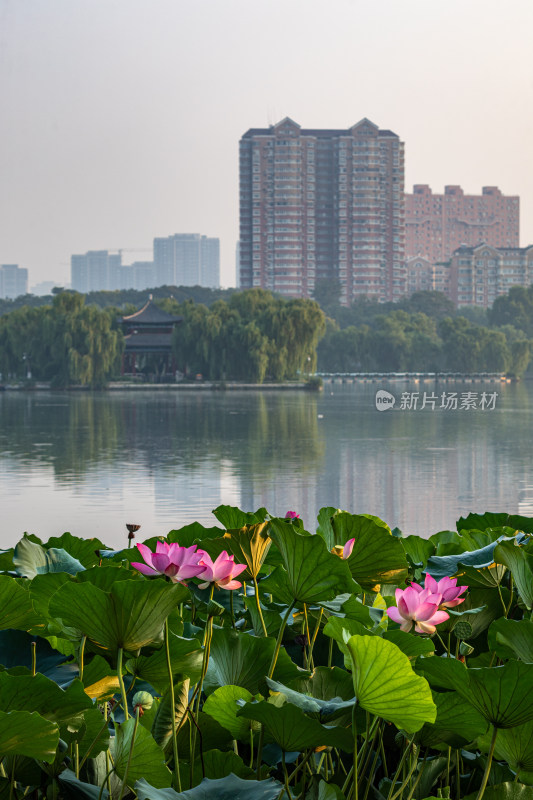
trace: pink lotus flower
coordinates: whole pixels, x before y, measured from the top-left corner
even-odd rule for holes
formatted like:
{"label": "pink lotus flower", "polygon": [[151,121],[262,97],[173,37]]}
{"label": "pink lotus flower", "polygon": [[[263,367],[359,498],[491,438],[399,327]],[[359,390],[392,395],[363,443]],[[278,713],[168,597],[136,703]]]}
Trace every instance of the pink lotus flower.
{"label": "pink lotus flower", "polygon": [[213,583],[218,588],[233,590],[241,587],[242,583],[233,579],[247,568],[247,564],[234,564],[234,555],[230,555],[224,550],[214,562],[208,554],[204,552],[200,564],[203,571],[198,577],[205,582],[199,584],[199,589],[204,589]]}
{"label": "pink lotus flower", "polygon": [[[441,608],[452,608],[464,602],[465,598],[461,598],[458,596],[467,590],[468,586],[457,586],[457,578],[444,577],[437,582],[428,572],[425,578],[425,589],[427,589],[433,594],[442,594]],[[419,585],[412,584],[415,588]],[[422,591],[421,587],[418,588]]]}
{"label": "pink lotus flower", "polygon": [[411,585],[404,590],[396,589],[396,595],[397,607],[387,607],[387,614],[393,621],[400,624],[400,629],[408,633],[415,623],[415,632],[433,634],[436,630],[436,625],[446,621],[450,615],[439,609],[442,599],[442,594],[433,594],[429,588],[424,589],[417,585]]}
{"label": "pink lotus flower", "polygon": [[354,545],[355,541],[355,537],[346,542],[343,548],[342,554],[342,558],[345,560],[349,558],[353,550]]}
{"label": "pink lotus flower", "polygon": [[156,552],[152,553],[148,546],[138,543],[137,547],[146,564],[132,562],[132,566],[143,574],[149,576],[164,575],[175,583],[179,582],[185,585],[184,581],[203,573],[204,567],[199,564],[200,559],[206,554],[201,550],[197,550],[196,545],[188,547],[181,547],[176,543],[170,544],[158,540],[156,547]]}
{"label": "pink lotus flower", "polygon": [[285,519],[299,519],[300,517],[301,516],[294,511],[289,510],[285,515]]}
{"label": "pink lotus flower", "polygon": [[346,542],[344,546],[340,545],[336,545],[332,548],[331,552],[335,555],[339,556],[341,559],[345,560],[349,558],[353,550],[354,545],[355,541],[355,537]]}

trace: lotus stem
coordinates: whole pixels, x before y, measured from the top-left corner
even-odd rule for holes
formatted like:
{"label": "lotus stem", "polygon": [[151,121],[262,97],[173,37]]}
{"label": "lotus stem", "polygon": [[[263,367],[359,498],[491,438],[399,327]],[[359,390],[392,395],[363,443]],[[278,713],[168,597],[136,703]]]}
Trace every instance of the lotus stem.
{"label": "lotus stem", "polygon": [[[407,774],[402,783],[399,789],[392,795],[391,800],[395,800],[402,795],[403,791],[406,787],[410,780],[413,773],[416,768],[418,762],[417,759],[417,748],[415,745],[414,750],[414,758],[412,759],[412,763]],[[408,749],[410,750],[410,745]]]}
{"label": "lotus stem", "polygon": [[135,721],[132,739],[129,753],[123,780],[120,793],[118,800],[122,800],[124,792],[126,786],[126,782],[134,749],[136,734],[139,722],[140,710],[138,707],[136,711]]}
{"label": "lotus stem", "polygon": [[253,581],[254,585],[256,602],[258,613],[260,618],[261,624],[265,638],[268,636],[267,630],[263,616],[260,601],[258,585],[257,580],[255,575],[253,575]]}
{"label": "lotus stem", "polygon": [[391,800],[394,792],[394,788],[396,784],[398,778],[403,769],[406,759],[410,751],[412,744],[414,740],[414,733],[405,748],[393,778],[391,784],[386,800]]}
{"label": "lotus stem", "polygon": [[83,681],[84,669],[84,653],[86,642],[87,637],[83,636],[81,640],[80,646],[79,657],[79,677],[80,681]]}
{"label": "lotus stem", "polygon": [[36,642],[31,642],[31,646],[32,668],[32,676],[35,677],[36,673]]}
{"label": "lotus stem", "polygon": [[[195,726],[192,732],[192,738],[190,762],[191,764],[191,786],[192,780],[196,742],[196,734],[197,732],[196,725],[200,709],[202,689],[209,662],[210,650],[212,636],[213,618],[208,614],[204,636],[204,648],[202,670],[199,683],[196,688],[197,694],[195,717]],[[215,587],[213,582],[211,585],[209,603],[212,601]]]}
{"label": "lotus stem", "polygon": [[270,666],[268,673],[268,677],[272,679],[280,649],[283,636],[286,625],[290,615],[296,603],[296,600],[293,600],[291,604],[288,608],[286,613],[282,621],[278,635],[275,648]]}
{"label": "lotus stem", "polygon": [[[323,612],[323,608],[321,608],[310,644],[309,657],[309,661],[310,665],[314,668],[314,662],[312,656],[315,643],[320,627],[320,623],[322,618]],[[330,640],[333,642],[333,639]]]}
{"label": "lotus stem", "polygon": [[179,767],[179,760],[177,742],[177,735],[175,713],[175,703],[174,680],[170,655],[168,616],[165,621],[165,643],[167,667],[169,679],[171,710],[172,734],[174,765],[173,783],[178,792],[182,792],[181,783],[181,779]]}
{"label": "lotus stem", "polygon": [[122,671],[123,648],[119,646],[117,654],[117,676],[121,692],[124,713],[125,721],[129,719],[127,699],[123,678]]}
{"label": "lotus stem", "polygon": [[[411,800],[412,797],[420,781],[426,766],[426,762],[428,755],[428,750],[426,749],[423,761],[418,775],[413,785],[410,790],[406,800]],[[459,788],[458,800],[460,800],[459,796],[460,792]]]}
{"label": "lotus stem", "polygon": [[498,729],[493,725],[493,733],[490,746],[487,762],[484,773],[482,781],[476,800],[481,800],[484,794],[487,784],[491,768],[492,762],[496,741]]}

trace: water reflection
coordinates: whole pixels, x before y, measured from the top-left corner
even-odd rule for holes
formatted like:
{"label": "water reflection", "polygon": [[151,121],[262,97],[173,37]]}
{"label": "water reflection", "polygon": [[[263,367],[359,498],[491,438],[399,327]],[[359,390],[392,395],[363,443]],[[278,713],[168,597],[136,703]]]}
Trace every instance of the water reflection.
{"label": "water reflection", "polygon": [[399,410],[383,413],[376,411],[374,399],[378,385],[326,385],[323,395],[295,392],[42,393],[0,395],[0,467],[5,546],[28,529],[44,537],[69,529],[79,535],[98,535],[111,544],[121,544],[126,521],[142,523],[141,537],[162,533],[196,519],[212,525],[211,509],[223,502],[251,509],[264,505],[273,513],[283,514],[290,508],[300,512],[312,530],[318,509],[323,505],[376,514],[405,531],[426,535],[453,525],[457,517],[470,511],[501,510],[521,513],[533,506],[533,478],[530,467],[531,387],[527,383],[507,385],[387,386],[398,398],[402,391],[499,391],[494,411]]}

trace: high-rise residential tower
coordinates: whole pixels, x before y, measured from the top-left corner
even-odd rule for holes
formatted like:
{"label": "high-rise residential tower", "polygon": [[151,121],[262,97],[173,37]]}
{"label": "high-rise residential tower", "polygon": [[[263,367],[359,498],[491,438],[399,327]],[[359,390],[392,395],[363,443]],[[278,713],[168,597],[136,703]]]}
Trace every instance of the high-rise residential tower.
{"label": "high-rise residential tower", "polygon": [[262,287],[289,297],[311,297],[319,280],[336,280],[341,286],[341,302],[348,304],[361,294],[384,302],[397,299],[406,292],[406,271],[404,261],[404,146],[397,135],[365,119],[348,129],[303,129],[288,117],[269,128],[247,130],[240,142],[240,288]]}
{"label": "high-rise residential tower", "polygon": [[94,291],[121,289],[119,276],[122,266],[121,253],[111,254],[106,249],[97,251],[88,251],[85,255],[71,255],[71,285],[73,290],[82,293],[86,293]]}
{"label": "high-rise residential tower", "polygon": [[193,286],[198,285],[213,288],[218,288],[220,284],[220,243],[218,238],[209,237],[199,234],[175,234],[168,237],[154,238],[154,266],[157,285]]}
{"label": "high-rise residential tower", "polygon": [[474,247],[481,243],[497,248],[515,248],[519,246],[519,196],[506,196],[495,186],[483,186],[481,195],[466,195],[460,186],[452,185],[446,186],[443,194],[433,194],[429,186],[420,184],[413,187],[413,193],[405,193],[406,233],[406,258],[421,256],[433,264],[449,260],[455,250],[463,245]]}
{"label": "high-rise residential tower", "polygon": [[26,294],[28,290],[28,270],[25,268],[21,268],[14,264],[5,264],[0,266],[0,298],[13,299]]}

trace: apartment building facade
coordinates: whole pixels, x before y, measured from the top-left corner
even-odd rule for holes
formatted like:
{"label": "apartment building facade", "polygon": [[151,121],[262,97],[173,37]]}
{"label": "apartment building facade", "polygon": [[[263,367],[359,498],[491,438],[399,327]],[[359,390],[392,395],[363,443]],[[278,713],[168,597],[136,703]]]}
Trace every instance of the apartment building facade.
{"label": "apartment building facade", "polygon": [[99,250],[71,256],[71,285],[72,289],[83,294],[94,291],[110,291],[122,288],[121,283],[122,260],[121,253],[110,253],[106,250]]}
{"label": "apartment building facade", "polygon": [[495,186],[483,186],[481,195],[466,195],[460,186],[452,185],[446,186],[443,194],[434,194],[428,185],[419,184],[413,187],[413,193],[405,193],[405,211],[406,255],[408,259],[421,256],[433,264],[447,261],[455,250],[463,245],[474,247],[483,242],[494,248],[515,248],[519,246],[519,223],[520,205],[518,196],[506,196]]}
{"label": "apartment building facade", "polygon": [[22,268],[15,264],[4,264],[0,266],[0,298],[5,299],[14,299],[22,295],[28,294],[28,269]]}
{"label": "apartment building facade", "polygon": [[154,264],[155,276],[157,285],[193,286],[198,285],[217,289],[220,285],[220,239],[195,233],[192,234],[177,234],[167,237],[159,237],[154,239]]}
{"label": "apartment building facade", "polygon": [[474,305],[486,308],[490,307],[498,296],[506,294],[512,286],[530,286],[533,282],[533,245],[523,248],[493,248],[485,244],[474,247],[460,247],[453,253],[449,268],[450,280],[449,297],[458,307]]}
{"label": "apartment building facade", "polygon": [[240,199],[239,284],[242,289],[260,287],[291,297],[312,297],[318,281],[337,280],[341,288],[341,302],[348,304],[361,295],[384,301],[399,299],[406,291],[404,211],[404,146],[397,135],[365,119],[348,129],[303,129],[291,119],[287,118],[267,129],[249,129],[240,140]]}

